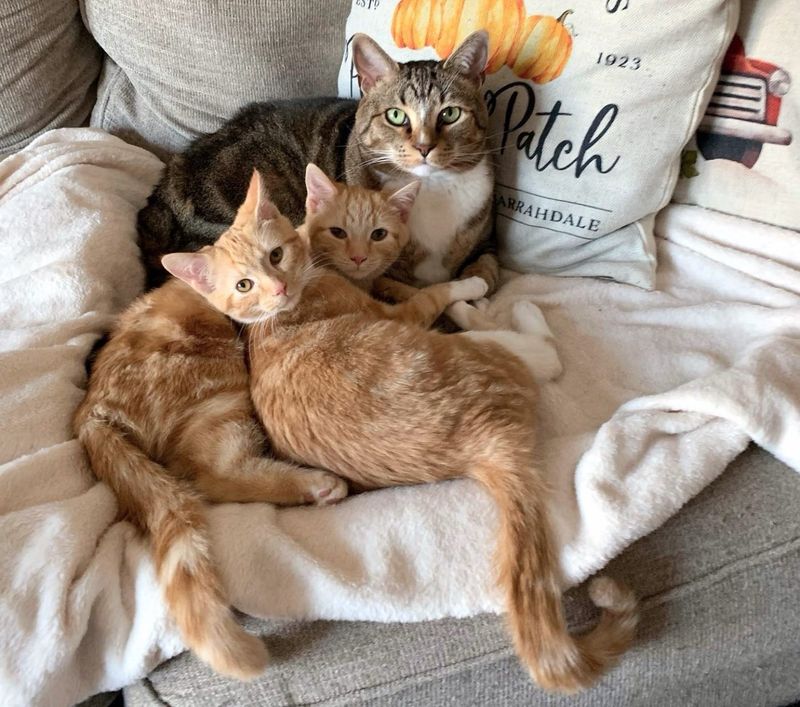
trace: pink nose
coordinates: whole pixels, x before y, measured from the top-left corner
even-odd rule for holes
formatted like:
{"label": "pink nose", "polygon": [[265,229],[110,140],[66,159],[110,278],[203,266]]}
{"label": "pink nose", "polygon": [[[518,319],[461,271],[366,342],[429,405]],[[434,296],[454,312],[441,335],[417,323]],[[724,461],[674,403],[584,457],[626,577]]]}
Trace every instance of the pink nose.
{"label": "pink nose", "polygon": [[414,146],[420,153],[424,158],[434,149],[434,145],[427,143],[415,143]]}
{"label": "pink nose", "polygon": [[275,296],[286,295],[287,291],[287,287],[286,283],[278,281],[275,291]]}
{"label": "pink nose", "polygon": [[351,259],[358,267],[361,264],[367,259],[366,256],[358,255],[353,255],[352,254]]}

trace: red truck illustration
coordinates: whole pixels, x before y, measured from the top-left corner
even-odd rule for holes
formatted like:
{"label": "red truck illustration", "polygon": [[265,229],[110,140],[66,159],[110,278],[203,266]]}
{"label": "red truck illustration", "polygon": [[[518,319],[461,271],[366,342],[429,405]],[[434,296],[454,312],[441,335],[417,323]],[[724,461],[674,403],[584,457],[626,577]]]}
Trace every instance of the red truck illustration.
{"label": "red truck illustration", "polygon": [[739,162],[751,169],[758,159],[765,143],[787,145],[791,143],[792,135],[788,130],[777,126],[782,98],[790,90],[791,78],[785,70],[771,63],[746,56],[744,45],[739,36],[734,37],[723,61],[722,72],[706,112],[699,127],[696,139],[699,150],[706,160],[723,159]]}

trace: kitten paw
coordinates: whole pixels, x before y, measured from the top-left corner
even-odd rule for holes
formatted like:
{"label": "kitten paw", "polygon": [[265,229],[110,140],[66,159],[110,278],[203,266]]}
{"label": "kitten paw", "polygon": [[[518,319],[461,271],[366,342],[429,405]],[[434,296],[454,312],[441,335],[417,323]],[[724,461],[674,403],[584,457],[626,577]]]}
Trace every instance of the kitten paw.
{"label": "kitten paw", "polygon": [[461,280],[456,281],[451,284],[451,294],[454,301],[468,301],[480,299],[488,292],[488,285],[484,279],[478,276],[474,276]]}
{"label": "kitten paw", "polygon": [[540,308],[529,301],[518,301],[512,306],[511,319],[513,329],[521,333],[541,336],[546,339],[552,339],[554,337]]}
{"label": "kitten paw", "polygon": [[305,501],[317,505],[330,505],[340,500],[348,495],[348,489],[347,482],[343,479],[331,473],[322,471],[308,471],[306,473],[309,478],[305,492]]}

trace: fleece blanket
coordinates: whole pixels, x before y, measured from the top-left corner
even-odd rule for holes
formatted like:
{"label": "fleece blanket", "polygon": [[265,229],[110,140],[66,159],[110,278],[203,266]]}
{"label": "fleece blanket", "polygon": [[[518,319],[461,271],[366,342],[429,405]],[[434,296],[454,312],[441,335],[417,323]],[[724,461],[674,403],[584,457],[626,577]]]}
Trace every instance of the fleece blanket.
{"label": "fleece blanket", "polygon": [[[84,359],[96,337],[138,292],[143,282],[135,245],[135,216],[160,173],[161,163],[149,153],[92,129],[51,131],[0,165],[0,566],[0,705],[68,705],[99,691],[118,688],[138,678],[183,647],[160,598],[147,545],[130,524],[117,520],[113,494],[93,477],[69,423],[85,387]],[[540,464],[554,488],[552,505],[566,581],[579,583],[636,539],[653,530],[720,473],[751,439],[800,470],[800,259],[795,234],[683,205],[663,211],[659,222],[657,291],[586,279],[512,276],[489,306],[489,314],[503,324],[513,303],[526,298],[541,307],[553,331],[564,367],[564,375],[542,387]],[[327,508],[276,509],[265,504],[221,505],[210,511],[214,548],[234,606],[255,616],[393,621],[413,621],[501,610],[491,564],[497,515],[488,496],[470,481],[364,493]]]}

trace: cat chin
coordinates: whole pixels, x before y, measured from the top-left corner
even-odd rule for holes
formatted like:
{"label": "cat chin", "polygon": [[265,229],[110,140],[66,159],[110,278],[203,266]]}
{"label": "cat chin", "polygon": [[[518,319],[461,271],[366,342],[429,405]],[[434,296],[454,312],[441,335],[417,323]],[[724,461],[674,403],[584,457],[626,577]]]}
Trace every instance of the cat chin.
{"label": "cat chin", "polygon": [[437,172],[440,168],[427,163],[419,164],[406,171],[412,174],[419,177],[425,177]]}

